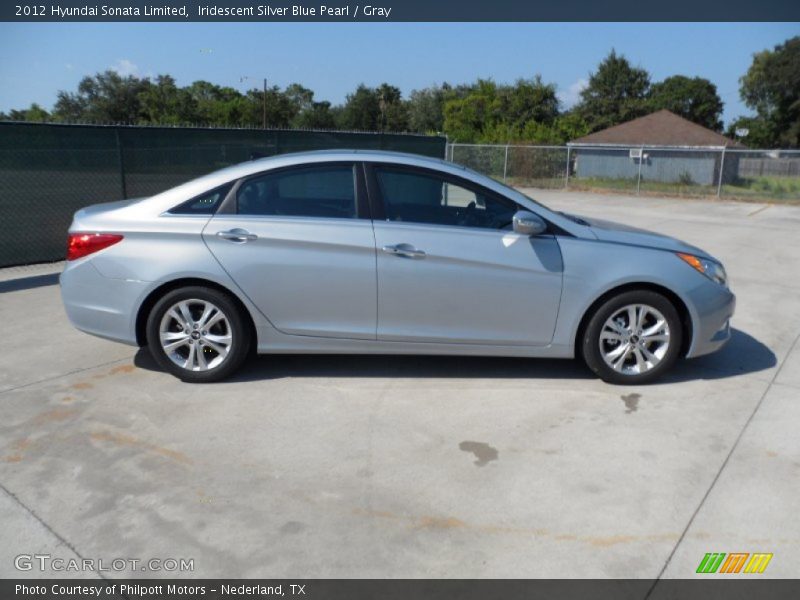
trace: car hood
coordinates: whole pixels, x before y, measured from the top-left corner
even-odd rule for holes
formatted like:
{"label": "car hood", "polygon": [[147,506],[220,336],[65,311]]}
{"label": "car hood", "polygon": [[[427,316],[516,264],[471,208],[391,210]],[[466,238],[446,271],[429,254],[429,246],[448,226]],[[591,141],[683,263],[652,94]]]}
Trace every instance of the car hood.
{"label": "car hood", "polygon": [[675,252],[682,252],[716,260],[706,252],[697,247],[672,237],[610,221],[581,216],[567,215],[571,218],[583,221],[601,241],[658,249]]}

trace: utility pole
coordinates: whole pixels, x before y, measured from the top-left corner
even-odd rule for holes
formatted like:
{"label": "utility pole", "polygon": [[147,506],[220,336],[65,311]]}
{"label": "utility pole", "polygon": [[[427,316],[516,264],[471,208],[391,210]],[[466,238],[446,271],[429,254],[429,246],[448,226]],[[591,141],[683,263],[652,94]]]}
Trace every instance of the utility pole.
{"label": "utility pole", "polygon": [[[266,130],[267,118],[267,78],[263,78],[263,91],[262,114],[262,128]],[[244,82],[249,79],[254,79],[253,77],[247,76],[240,76],[240,83]]]}

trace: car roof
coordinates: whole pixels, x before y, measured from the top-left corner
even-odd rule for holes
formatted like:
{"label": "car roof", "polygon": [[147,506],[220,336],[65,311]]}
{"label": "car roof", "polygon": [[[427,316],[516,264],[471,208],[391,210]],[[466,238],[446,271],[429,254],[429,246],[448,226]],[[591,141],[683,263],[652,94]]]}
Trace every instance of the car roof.
{"label": "car roof", "polygon": [[238,177],[279,167],[310,163],[344,161],[389,162],[397,164],[404,164],[418,166],[428,166],[433,168],[463,172],[468,171],[466,167],[438,158],[409,153],[382,150],[360,149],[329,149],[282,154],[260,158],[238,164],[216,172],[220,174],[237,173]]}

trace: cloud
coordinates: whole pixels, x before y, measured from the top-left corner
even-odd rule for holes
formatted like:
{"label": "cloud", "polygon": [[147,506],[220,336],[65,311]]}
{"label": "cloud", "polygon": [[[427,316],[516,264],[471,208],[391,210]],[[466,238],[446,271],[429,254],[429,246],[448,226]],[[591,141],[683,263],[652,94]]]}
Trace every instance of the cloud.
{"label": "cloud", "polygon": [[575,105],[580,99],[580,94],[588,85],[588,79],[580,78],[570,85],[566,90],[562,90],[557,93],[558,97],[567,109],[568,109]]}
{"label": "cloud", "polygon": [[127,59],[120,59],[109,68],[114,71],[122,77],[131,76],[138,77],[140,73],[139,68],[135,63]]}
{"label": "cloud", "polygon": [[66,63],[65,66],[66,69],[70,71],[72,71],[74,68],[73,64],[69,63]]}

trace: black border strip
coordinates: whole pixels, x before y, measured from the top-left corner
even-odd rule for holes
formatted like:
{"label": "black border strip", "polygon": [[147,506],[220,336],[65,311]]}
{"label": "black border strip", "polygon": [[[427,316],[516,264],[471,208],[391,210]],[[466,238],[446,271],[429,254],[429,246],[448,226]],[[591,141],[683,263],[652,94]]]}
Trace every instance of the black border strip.
{"label": "black border strip", "polygon": [[533,22],[553,21],[610,22],[660,21],[683,22],[735,22],[800,21],[800,2],[793,0],[674,0],[667,2],[644,2],[637,0],[571,0],[567,2],[539,0],[385,0],[372,4],[349,3],[339,0],[329,3],[312,0],[155,0],[151,2],[135,2],[131,0],[49,0],[27,3],[17,0],[0,5],[0,21],[53,22],[97,21],[102,22],[321,22],[500,22],[516,21]]}

